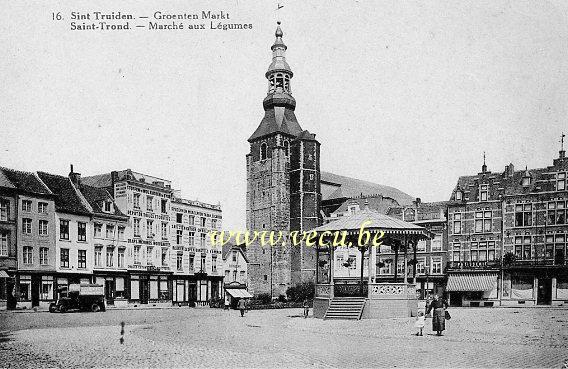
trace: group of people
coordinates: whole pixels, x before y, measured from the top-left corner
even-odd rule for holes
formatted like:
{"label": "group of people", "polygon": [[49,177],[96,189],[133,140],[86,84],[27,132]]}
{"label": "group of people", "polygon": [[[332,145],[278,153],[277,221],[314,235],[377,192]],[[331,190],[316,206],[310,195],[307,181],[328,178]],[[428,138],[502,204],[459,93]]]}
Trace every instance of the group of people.
{"label": "group of people", "polygon": [[[237,309],[240,311],[241,317],[244,317],[245,312],[248,310],[247,303],[245,299],[242,298],[238,300],[237,305]],[[307,318],[309,314],[309,310],[310,306],[309,302],[306,298],[303,303],[303,318]],[[229,303],[227,298],[225,301],[225,309],[228,310],[229,308]]]}
{"label": "group of people", "polygon": [[417,336],[423,336],[423,329],[425,325],[425,318],[432,313],[432,330],[436,332],[437,336],[441,336],[443,331],[445,330],[445,320],[450,318],[450,316],[446,309],[448,308],[448,304],[446,300],[435,294],[431,302],[429,298],[426,301],[426,308],[425,306],[426,314],[422,311],[418,311],[417,318],[415,323],[415,327],[418,328]]}
{"label": "group of people", "polygon": [[[425,318],[431,314],[432,320],[432,330],[436,332],[437,336],[441,336],[443,331],[445,330],[445,320],[451,318],[447,311],[448,305],[447,301],[436,294],[431,301],[428,297],[426,301],[425,312],[421,311],[418,312],[415,326],[418,329],[417,336],[423,336],[423,330],[425,326]],[[248,309],[246,300],[242,298],[237,302],[237,308],[240,312],[242,318],[245,314]],[[310,305],[307,299],[303,303],[303,317],[306,318],[308,317]],[[229,308],[228,299],[225,302],[225,309]]]}

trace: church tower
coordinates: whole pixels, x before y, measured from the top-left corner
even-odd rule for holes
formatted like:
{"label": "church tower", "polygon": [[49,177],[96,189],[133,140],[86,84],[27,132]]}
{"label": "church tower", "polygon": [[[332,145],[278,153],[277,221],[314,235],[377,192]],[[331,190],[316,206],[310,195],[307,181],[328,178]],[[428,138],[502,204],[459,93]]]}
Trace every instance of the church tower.
{"label": "church tower", "polygon": [[[268,81],[268,92],[263,101],[264,116],[258,127],[249,138],[250,152],[246,157],[247,167],[247,208],[246,212],[247,228],[250,232],[256,231],[281,232],[286,236],[293,230],[307,230],[321,224],[319,205],[321,198],[319,180],[319,144],[315,139],[315,135],[301,129],[295,115],[296,101],[292,95],[291,84],[293,73],[285,58],[286,46],[282,40],[283,34],[279,22],[275,33],[276,39],[272,47],[272,61],[265,75]],[[312,270],[312,266],[305,264],[303,247],[286,245],[271,247],[254,243],[247,248],[247,255],[249,259],[249,290],[256,294],[269,292],[273,296],[284,294],[287,288],[303,279],[302,269]]]}

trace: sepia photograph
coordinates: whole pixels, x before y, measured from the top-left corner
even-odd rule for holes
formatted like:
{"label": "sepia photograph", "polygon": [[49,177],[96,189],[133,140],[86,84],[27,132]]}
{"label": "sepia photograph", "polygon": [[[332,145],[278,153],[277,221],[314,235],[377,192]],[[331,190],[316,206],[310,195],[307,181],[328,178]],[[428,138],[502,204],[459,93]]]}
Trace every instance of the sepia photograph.
{"label": "sepia photograph", "polygon": [[240,0],[98,0],[0,1],[0,368],[568,368],[568,136],[568,2],[557,0],[358,1]]}

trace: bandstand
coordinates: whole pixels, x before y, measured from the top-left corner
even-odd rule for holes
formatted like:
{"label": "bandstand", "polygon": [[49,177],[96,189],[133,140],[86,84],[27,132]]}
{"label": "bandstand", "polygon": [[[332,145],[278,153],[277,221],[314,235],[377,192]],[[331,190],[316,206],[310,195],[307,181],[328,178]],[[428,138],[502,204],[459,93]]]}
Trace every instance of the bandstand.
{"label": "bandstand", "polygon": [[[328,319],[353,319],[415,316],[417,311],[417,300],[415,284],[408,281],[407,272],[408,261],[407,256],[408,251],[413,252],[415,261],[417,240],[430,238],[430,232],[423,227],[384,215],[366,207],[365,209],[314,229],[323,242],[316,246],[316,286],[313,309],[314,317]],[[341,238],[345,234],[345,244],[358,248],[360,253],[360,277],[358,283],[344,284],[335,284],[334,279],[334,250],[333,241]],[[395,246],[401,251],[405,266],[404,283],[375,283],[378,254],[384,245]],[[364,278],[364,257],[368,252],[368,277]],[[385,236],[376,240],[383,243],[377,246],[373,245],[373,239],[383,231]],[[359,245],[360,237],[363,242]]]}

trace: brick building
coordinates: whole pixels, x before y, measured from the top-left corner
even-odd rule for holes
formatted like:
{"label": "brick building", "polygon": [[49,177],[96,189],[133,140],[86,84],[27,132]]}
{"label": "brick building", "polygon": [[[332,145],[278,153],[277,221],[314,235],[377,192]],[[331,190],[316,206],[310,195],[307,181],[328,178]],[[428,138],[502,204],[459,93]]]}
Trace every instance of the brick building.
{"label": "brick building", "polygon": [[481,306],[506,305],[524,306],[537,305],[560,305],[568,301],[568,269],[566,265],[566,234],[568,230],[566,215],[568,195],[566,187],[566,174],[568,170],[568,163],[563,148],[551,165],[545,168],[516,170],[512,164],[507,165],[503,172],[489,172],[485,164],[477,175],[460,177],[448,203],[449,254],[447,291],[452,305]]}
{"label": "brick building", "polygon": [[503,222],[503,249],[504,255],[502,281],[502,305],[560,305],[568,303],[568,267],[566,261],[566,245],[568,234],[567,208],[568,190],[566,185],[568,168],[568,162],[563,147],[550,167],[515,171],[511,163],[502,174],[503,180],[506,184],[502,202]]}
{"label": "brick building", "polygon": [[[272,47],[273,59],[265,75],[268,81],[268,93],[263,102],[265,114],[259,126],[249,138],[250,152],[246,157],[247,169],[247,201],[246,222],[248,231],[282,231],[285,235],[292,231],[310,230],[322,223],[319,207],[321,201],[320,184],[320,145],[314,135],[302,129],[294,113],[296,102],[292,95],[290,82],[293,74],[285,58],[286,45],[282,41],[283,32],[278,25],[276,32],[276,39]],[[253,244],[246,248],[249,261],[249,288],[254,294],[269,293],[273,296],[283,295],[288,287],[302,280],[312,280],[315,272],[314,248],[284,246],[271,248],[265,248],[258,244]]]}
{"label": "brick building", "polygon": [[503,174],[490,172],[484,162],[481,171],[477,175],[460,177],[448,204],[448,245],[450,256],[450,261],[447,267],[448,281],[447,290],[449,294],[450,304],[458,306],[477,306],[481,305],[492,306],[498,303],[499,295],[499,286],[498,282],[502,252],[502,239],[503,225],[502,208],[503,192],[507,185],[504,181]]}
{"label": "brick building", "polygon": [[[417,241],[416,249],[407,250],[409,263],[406,272],[408,280],[415,280],[418,297],[423,299],[430,295],[444,293],[446,285],[446,277],[445,270],[448,258],[447,202],[440,202],[422,203],[418,198],[412,205],[408,206],[390,208],[386,215],[422,226],[431,232],[431,239]],[[387,248],[380,251],[381,258],[392,261],[377,268],[377,282],[381,279],[388,280],[393,280],[394,268],[394,253]],[[400,260],[397,264],[398,271],[396,280],[401,280],[405,272],[404,260]]]}

